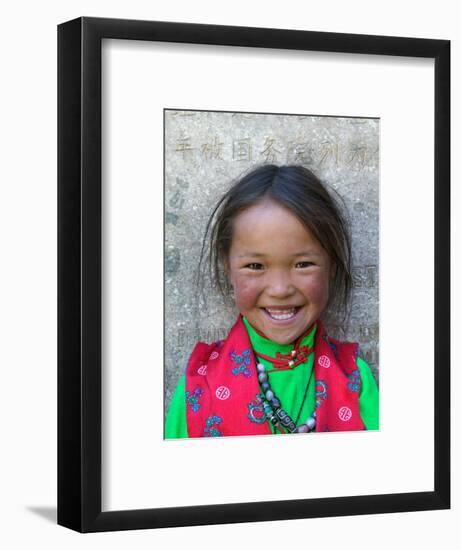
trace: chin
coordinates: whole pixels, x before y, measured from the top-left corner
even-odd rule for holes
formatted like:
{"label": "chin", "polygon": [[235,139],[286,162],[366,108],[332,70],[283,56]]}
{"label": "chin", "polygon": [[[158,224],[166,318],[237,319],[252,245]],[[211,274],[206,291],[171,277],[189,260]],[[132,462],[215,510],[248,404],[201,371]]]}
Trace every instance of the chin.
{"label": "chin", "polygon": [[269,339],[276,343],[282,345],[286,345],[291,344],[295,339],[296,341],[296,336],[295,338],[287,337],[289,338],[271,337]]}
{"label": "chin", "polygon": [[282,345],[290,344],[297,340],[305,331],[308,327],[307,323],[298,329],[298,330],[283,332],[278,331],[268,327],[267,326],[266,330],[262,329],[262,332],[272,341]]}

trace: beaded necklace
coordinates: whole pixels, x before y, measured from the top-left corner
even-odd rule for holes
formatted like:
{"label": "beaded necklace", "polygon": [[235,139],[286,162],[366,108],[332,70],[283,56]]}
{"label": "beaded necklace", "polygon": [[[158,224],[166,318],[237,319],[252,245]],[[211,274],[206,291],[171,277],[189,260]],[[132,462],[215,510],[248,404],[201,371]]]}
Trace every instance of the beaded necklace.
{"label": "beaded necklace", "polygon": [[280,429],[280,427],[286,428],[291,433],[308,433],[314,429],[316,422],[316,414],[315,410],[304,423],[298,426],[297,425],[307,394],[307,389],[310,383],[313,373],[313,368],[307,384],[305,393],[298,416],[295,422],[282,407],[280,401],[272,390],[268,380],[268,375],[265,366],[261,363],[257,363],[258,379],[263,393],[261,396],[263,403],[263,408],[267,418],[274,426]]}
{"label": "beaded necklace", "polygon": [[[281,402],[276,396],[269,383],[268,375],[265,365],[256,361],[257,365],[258,378],[262,392],[261,397],[263,408],[267,418],[272,425],[284,433],[283,429],[287,430],[291,433],[308,433],[314,429],[316,422],[316,412],[314,411],[305,422],[297,426],[307,395],[308,388],[312,379],[314,368],[312,368],[306,387],[304,396],[295,422],[282,407]],[[301,346],[302,339],[311,333],[315,325],[296,339],[293,349],[289,354],[284,354],[277,352],[275,358],[260,353],[255,351],[255,355],[271,363],[275,368],[270,372],[275,372],[283,370],[292,369],[298,365],[307,361],[308,357],[314,350],[313,346]],[[265,337],[265,335],[258,332],[261,336]]]}

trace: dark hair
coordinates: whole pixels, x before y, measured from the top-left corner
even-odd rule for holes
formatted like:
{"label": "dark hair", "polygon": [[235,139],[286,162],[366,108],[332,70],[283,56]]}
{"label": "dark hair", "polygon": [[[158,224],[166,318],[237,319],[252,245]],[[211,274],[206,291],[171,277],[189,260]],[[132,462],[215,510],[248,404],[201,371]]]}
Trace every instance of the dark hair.
{"label": "dark hair", "polygon": [[[277,166],[273,165],[263,165],[254,169],[236,181],[218,202],[208,221],[202,246],[198,270],[198,282],[203,281],[203,265],[206,257],[212,283],[225,298],[229,295],[231,287],[224,269],[224,262],[228,257],[233,235],[233,222],[237,215],[266,198],[270,198],[290,210],[315,237],[330,257],[334,270],[330,285],[329,307],[335,306],[347,313],[352,283],[351,268],[351,243],[348,226],[339,206],[339,201],[334,199],[319,179],[308,169],[300,165]],[[339,200],[344,204],[340,196],[336,193]]]}

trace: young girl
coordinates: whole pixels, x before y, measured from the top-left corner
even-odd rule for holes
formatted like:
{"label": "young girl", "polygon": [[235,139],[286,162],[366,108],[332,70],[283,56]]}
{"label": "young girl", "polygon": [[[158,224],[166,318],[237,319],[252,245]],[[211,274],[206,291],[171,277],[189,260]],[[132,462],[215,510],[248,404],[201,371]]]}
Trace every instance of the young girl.
{"label": "young girl", "polygon": [[232,291],[239,316],[226,339],[208,344],[198,341],[191,355],[186,370],[175,391],[166,420],[165,438],[199,437],[368,430],[378,430],[378,388],[368,365],[359,357],[357,344],[342,343],[327,336],[320,319],[326,308],[347,308],[351,287],[350,238],[338,206],[317,177],[302,166],[263,165],[244,176],[220,200],[208,223],[205,238],[210,234],[209,263],[214,281],[223,292]]}

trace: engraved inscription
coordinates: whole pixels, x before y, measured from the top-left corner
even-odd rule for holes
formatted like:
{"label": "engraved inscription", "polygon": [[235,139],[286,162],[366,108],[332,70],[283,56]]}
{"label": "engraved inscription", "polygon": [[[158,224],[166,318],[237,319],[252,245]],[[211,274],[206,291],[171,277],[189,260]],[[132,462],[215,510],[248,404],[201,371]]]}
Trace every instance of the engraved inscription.
{"label": "engraved inscription", "polygon": [[275,138],[266,137],[264,144],[264,148],[259,155],[265,157],[265,162],[270,163],[277,162],[278,155],[282,152],[275,147],[276,142]]}
{"label": "engraved inscription", "polygon": [[314,164],[313,149],[308,142],[296,142],[288,142],[287,147],[287,163],[298,163],[308,165]]}
{"label": "engraved inscription", "polygon": [[378,283],[378,265],[366,265],[364,266],[356,266],[352,268],[353,288],[375,288]]}
{"label": "engraved inscription", "polygon": [[335,143],[329,140],[326,140],[321,143],[319,154],[320,157],[318,163],[319,167],[325,164],[330,163],[338,164],[339,156],[339,147],[338,143]]}
{"label": "engraved inscription", "polygon": [[233,160],[242,161],[250,161],[252,157],[252,146],[251,141],[248,137],[244,139],[238,139],[233,141],[232,148],[232,156]]}
{"label": "engraved inscription", "polygon": [[218,137],[214,137],[210,142],[203,143],[201,147],[202,156],[209,160],[224,160],[222,156],[223,142],[220,141]]}
{"label": "engraved inscription", "polygon": [[180,138],[176,140],[176,146],[175,151],[182,154],[183,159],[185,160],[187,154],[192,152],[194,149],[191,144],[191,139],[190,137],[183,134]]}

